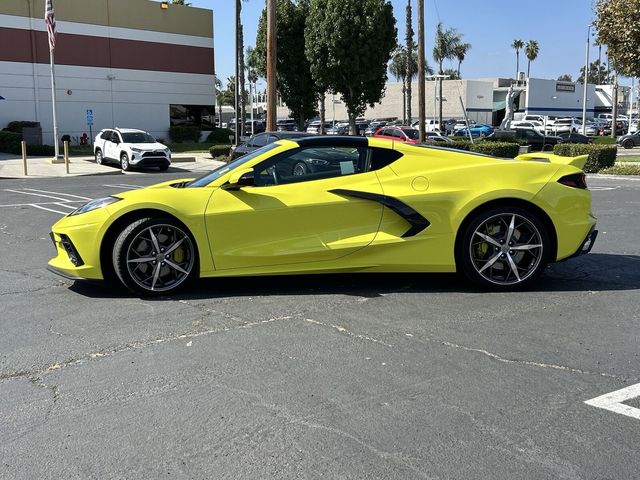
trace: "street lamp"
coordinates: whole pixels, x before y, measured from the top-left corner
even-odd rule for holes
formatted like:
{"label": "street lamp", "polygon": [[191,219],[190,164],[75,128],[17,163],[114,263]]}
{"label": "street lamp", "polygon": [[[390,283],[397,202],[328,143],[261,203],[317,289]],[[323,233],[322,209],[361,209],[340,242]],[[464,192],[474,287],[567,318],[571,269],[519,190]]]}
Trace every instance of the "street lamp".
{"label": "street lamp", "polygon": [[433,128],[435,128],[437,115],[437,89],[438,79],[443,79],[448,78],[451,76],[449,75],[445,75],[433,74],[435,75],[430,75],[425,77],[425,78],[429,78],[434,80],[434,113]]}
{"label": "street lamp", "polygon": [[586,133],[586,113],[587,91],[587,87],[589,64],[589,58],[590,36],[591,36],[590,31],[593,25],[589,23],[586,44],[585,66],[584,69],[583,92],[583,101],[582,124],[582,134],[585,135]]}

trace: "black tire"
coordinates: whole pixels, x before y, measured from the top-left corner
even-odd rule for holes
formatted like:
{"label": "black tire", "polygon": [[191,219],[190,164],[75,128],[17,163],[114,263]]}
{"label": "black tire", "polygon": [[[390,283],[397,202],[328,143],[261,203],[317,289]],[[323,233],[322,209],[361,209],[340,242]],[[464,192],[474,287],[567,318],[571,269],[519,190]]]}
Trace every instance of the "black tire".
{"label": "black tire", "polygon": [[623,147],[626,149],[631,149],[635,146],[633,140],[629,139],[628,139],[623,142]]}
{"label": "black tire", "polygon": [[168,170],[169,166],[170,165],[163,165],[158,167],[160,172],[163,172]]}
{"label": "black tire", "polygon": [[[552,256],[550,235],[545,225],[537,215],[523,208],[505,206],[484,210],[475,215],[466,225],[457,244],[456,261],[458,269],[472,282],[485,289],[507,291],[524,288],[531,284],[541,275]],[[509,228],[513,221],[513,233],[509,236]]]}
{"label": "black tire", "polygon": [[308,165],[304,162],[303,161],[299,161],[294,164],[292,168],[292,175],[295,176],[301,176],[306,175],[308,174],[310,170]]}
{"label": "black tire", "polygon": [[123,171],[129,171],[131,168],[129,161],[129,158],[127,154],[123,152],[120,157],[120,166]]}
{"label": "black tire", "polygon": [[104,159],[101,149],[97,148],[95,152],[95,160],[96,164],[101,165],[102,163],[103,165]]}
{"label": "black tire", "polygon": [[[115,241],[112,250],[112,260],[115,273],[124,286],[138,295],[147,296],[171,294],[186,286],[198,276],[199,262],[195,239],[184,225],[171,218],[159,217],[155,218],[142,218],[133,222],[123,229]],[[156,252],[156,245],[161,250]]]}

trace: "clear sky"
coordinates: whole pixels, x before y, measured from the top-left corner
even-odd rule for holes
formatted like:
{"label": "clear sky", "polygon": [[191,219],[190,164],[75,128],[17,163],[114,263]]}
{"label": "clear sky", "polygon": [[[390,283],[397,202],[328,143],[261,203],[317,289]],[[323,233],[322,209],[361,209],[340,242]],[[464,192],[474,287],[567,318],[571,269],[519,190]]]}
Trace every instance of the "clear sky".
{"label": "clear sky", "polygon": [[[531,77],[554,78],[567,73],[575,80],[584,64],[587,26],[593,19],[593,0],[546,0],[524,1],[502,0],[425,0],[426,30],[426,54],[429,64],[433,66],[432,51],[435,26],[441,20],[445,27],[454,27],[464,35],[464,40],[472,45],[461,70],[462,78],[503,77],[514,77],[516,69],[515,51],[509,47],[515,38],[538,40],[540,47],[539,57],[531,64]],[[214,13],[214,33],[216,65],[216,72],[225,85],[227,77],[234,74],[234,36],[235,0],[190,0],[194,6],[212,9]],[[242,18],[245,35],[245,46],[254,45],[258,20],[266,0],[249,0],[243,2]],[[404,39],[405,12],[406,0],[392,0],[399,39]],[[416,0],[412,0],[414,29],[417,33],[416,21],[417,13]],[[520,70],[526,72],[526,58],[521,51],[520,60]],[[590,53],[591,62],[598,58],[598,48],[592,46]],[[630,79],[621,79],[621,84],[630,84]]]}

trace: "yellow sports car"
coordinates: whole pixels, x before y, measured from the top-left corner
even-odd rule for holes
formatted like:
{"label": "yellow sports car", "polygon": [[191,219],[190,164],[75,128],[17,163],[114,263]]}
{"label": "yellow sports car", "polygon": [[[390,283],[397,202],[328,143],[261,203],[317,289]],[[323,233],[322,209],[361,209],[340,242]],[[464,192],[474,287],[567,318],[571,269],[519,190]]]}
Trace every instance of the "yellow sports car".
{"label": "yellow sports car", "polygon": [[381,139],[357,137],[310,137],[294,141],[282,140],[261,148],[215,170],[202,178],[175,180],[89,202],[55,223],[51,235],[58,255],[49,262],[49,269],[70,279],[118,280],[132,291],[144,295],[172,292],[199,277],[346,272],[459,272],[485,288],[510,289],[527,286],[541,274],[547,264],[590,251],[597,233],[590,205],[590,195],[582,169],[587,156],[568,158],[545,153],[525,154],[511,160],[437,147],[420,147]]}

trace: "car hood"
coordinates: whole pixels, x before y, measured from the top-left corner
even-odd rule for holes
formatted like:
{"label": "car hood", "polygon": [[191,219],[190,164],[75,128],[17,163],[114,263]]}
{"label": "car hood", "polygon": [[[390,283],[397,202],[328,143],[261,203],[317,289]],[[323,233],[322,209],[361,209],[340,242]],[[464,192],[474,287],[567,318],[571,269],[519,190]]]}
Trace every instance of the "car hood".
{"label": "car hood", "polygon": [[137,143],[129,144],[130,147],[146,151],[161,150],[163,150],[167,148],[166,146],[160,143],[156,142],[157,143]]}

